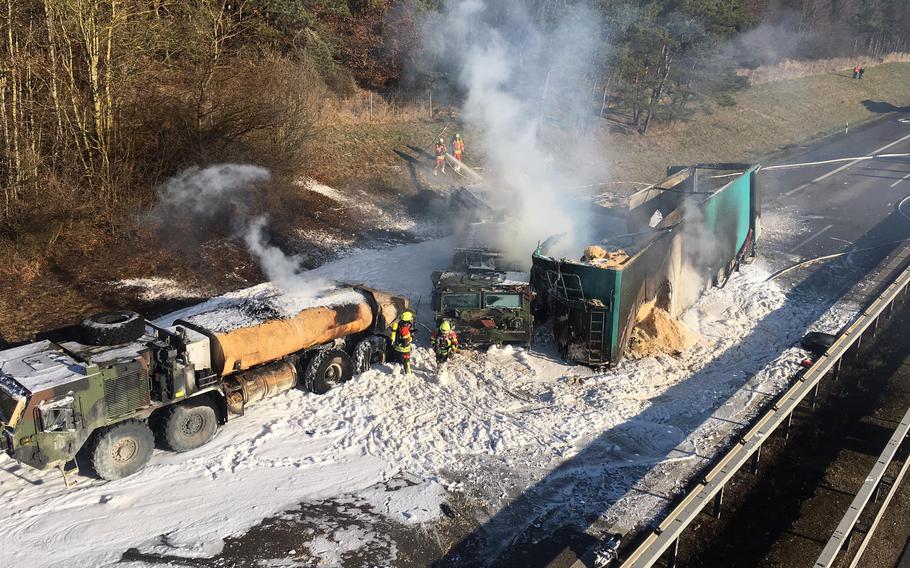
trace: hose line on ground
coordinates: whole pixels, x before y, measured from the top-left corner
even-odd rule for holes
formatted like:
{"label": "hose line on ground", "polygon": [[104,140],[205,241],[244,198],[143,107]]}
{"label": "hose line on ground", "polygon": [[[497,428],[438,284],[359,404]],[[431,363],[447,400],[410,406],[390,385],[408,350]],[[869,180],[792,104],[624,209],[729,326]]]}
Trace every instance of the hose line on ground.
{"label": "hose line on ground", "polygon": [[769,282],[780,276],[797,268],[828,260],[830,260],[856,253],[866,252],[910,241],[910,238],[906,238],[881,244],[875,246],[852,250],[842,252],[808,259],[784,268],[774,273],[767,278],[765,282]]}

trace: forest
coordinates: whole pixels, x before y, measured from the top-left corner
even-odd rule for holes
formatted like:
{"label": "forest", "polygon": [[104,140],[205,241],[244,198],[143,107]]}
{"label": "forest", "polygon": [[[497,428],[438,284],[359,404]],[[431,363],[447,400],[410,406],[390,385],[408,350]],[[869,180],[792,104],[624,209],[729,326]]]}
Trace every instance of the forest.
{"label": "forest", "polygon": [[[331,106],[365,93],[377,100],[401,110],[435,96],[438,107],[461,103],[445,72],[425,48],[436,17],[451,9],[446,1],[420,0],[3,0],[0,41],[0,120],[3,126],[0,168],[0,246],[15,248],[28,235],[39,234],[47,246],[75,227],[97,227],[110,233],[153,200],[155,186],[189,165],[233,161],[257,163],[280,175],[295,176],[311,161],[334,159],[307,153],[309,144],[333,118]],[[688,119],[705,101],[735,106],[737,91],[748,86],[739,70],[789,59],[872,58],[910,50],[910,2],[903,0],[539,0],[490,2],[483,8],[495,19],[497,12],[522,9],[542,27],[554,26],[578,9],[595,11],[603,27],[582,95],[590,101],[586,121],[621,116],[633,135],[646,135],[655,125]]]}

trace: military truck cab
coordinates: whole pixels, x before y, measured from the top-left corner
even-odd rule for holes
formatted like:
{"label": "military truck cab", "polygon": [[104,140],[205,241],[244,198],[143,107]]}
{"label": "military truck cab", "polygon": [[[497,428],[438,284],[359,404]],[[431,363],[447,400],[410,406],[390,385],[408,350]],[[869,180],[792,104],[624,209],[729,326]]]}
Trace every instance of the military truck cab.
{"label": "military truck cab", "polygon": [[433,304],[437,325],[447,318],[452,323],[462,343],[477,345],[516,343],[530,344],[533,333],[533,319],[531,313],[531,291],[527,274],[491,271],[448,271],[433,273]]}
{"label": "military truck cab", "polygon": [[[209,339],[177,327],[156,329],[153,335],[146,333],[146,322],[136,314],[124,312],[117,316],[125,321],[101,323],[95,331],[119,328],[118,336],[82,339],[99,343],[126,342],[109,345],[92,345],[76,341],[39,341],[0,352],[0,425],[3,440],[0,447],[16,460],[38,469],[65,468],[89,441],[89,456],[97,473],[104,478],[119,478],[133,473],[143,466],[154,446],[154,437],[146,422],[157,410],[193,396],[195,406],[205,406],[199,416],[170,426],[183,432],[184,437],[203,443],[213,436],[218,425],[226,420],[226,406],[223,395],[217,388],[219,381],[205,365]],[[203,342],[205,351],[192,346]],[[114,314],[102,314],[101,318],[113,318]],[[133,330],[123,331],[124,323]]]}

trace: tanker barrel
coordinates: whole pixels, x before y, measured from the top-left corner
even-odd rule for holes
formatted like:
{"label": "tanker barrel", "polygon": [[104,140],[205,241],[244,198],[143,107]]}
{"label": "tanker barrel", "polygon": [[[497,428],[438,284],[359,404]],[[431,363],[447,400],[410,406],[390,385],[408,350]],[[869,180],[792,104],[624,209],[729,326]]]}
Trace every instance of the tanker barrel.
{"label": "tanker barrel", "polygon": [[211,362],[213,371],[223,377],[260,366],[332,341],[369,330],[374,320],[374,311],[366,297],[362,294],[354,294],[345,301],[328,306],[307,307],[291,317],[277,317],[260,321],[254,321],[244,325],[219,328],[214,326],[210,327],[201,322],[181,321],[181,325],[186,325],[208,336],[211,341]]}
{"label": "tanker barrel", "polygon": [[408,299],[379,290],[360,285],[351,286],[367,298],[373,315],[372,327],[373,333],[381,333],[387,330],[398,317],[409,307],[409,303]]}
{"label": "tanker barrel", "polygon": [[285,360],[269,364],[256,369],[236,374],[230,377],[229,381],[235,389],[228,398],[228,406],[230,411],[235,414],[242,414],[246,406],[265,399],[288,391],[296,386],[298,379],[297,367],[292,362]]}

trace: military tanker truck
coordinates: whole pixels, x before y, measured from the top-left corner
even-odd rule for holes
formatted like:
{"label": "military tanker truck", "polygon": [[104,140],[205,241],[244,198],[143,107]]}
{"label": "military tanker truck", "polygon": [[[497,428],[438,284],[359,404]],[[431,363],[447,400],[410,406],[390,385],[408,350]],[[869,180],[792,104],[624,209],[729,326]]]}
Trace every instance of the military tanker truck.
{"label": "military tanker truck", "polygon": [[67,481],[77,472],[76,457],[81,451],[100,478],[111,480],[131,475],[146,466],[156,442],[176,452],[188,451],[207,443],[231,416],[243,415],[249,405],[299,386],[319,395],[385,357],[390,326],[408,306],[407,299],[364,287],[350,287],[333,291],[315,300],[265,292],[254,297],[213,299],[168,325],[155,325],[133,312],[115,312],[92,316],[83,321],[78,339],[52,341],[47,339],[0,351],[0,447],[15,460],[39,469],[59,468]]}

